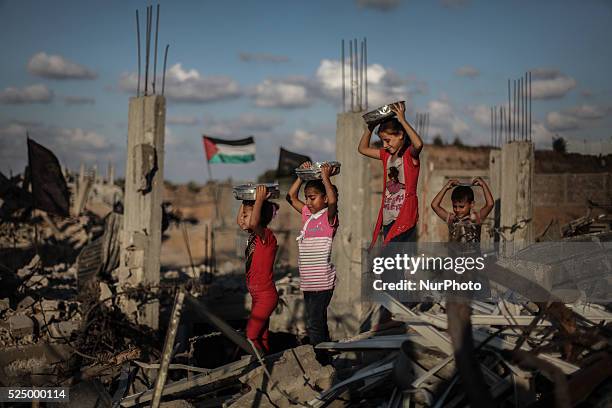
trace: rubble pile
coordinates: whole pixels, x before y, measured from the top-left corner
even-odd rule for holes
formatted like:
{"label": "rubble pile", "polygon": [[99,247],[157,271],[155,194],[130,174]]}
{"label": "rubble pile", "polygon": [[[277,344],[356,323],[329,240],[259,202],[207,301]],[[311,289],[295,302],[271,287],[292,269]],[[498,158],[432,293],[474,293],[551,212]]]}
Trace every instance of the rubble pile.
{"label": "rubble pile", "polygon": [[[0,385],[68,386],[79,399],[78,406],[149,406],[161,394],[161,406],[196,407],[345,407],[586,406],[608,406],[612,392],[612,314],[609,303],[586,301],[609,293],[608,243],[612,235],[604,230],[579,235],[580,228],[563,242],[581,246],[574,252],[554,241],[526,248],[513,258],[497,260],[500,285],[493,285],[491,300],[474,300],[460,304],[438,297],[426,303],[403,303],[387,295],[372,304],[363,326],[371,329],[339,341],[293,347],[277,346],[270,355],[260,356],[238,328],[250,309],[241,262],[226,261],[211,272],[210,265],[203,264],[163,270],[159,286],[120,287],[117,282],[118,244],[121,215],[113,214],[105,219],[89,216],[59,221],[40,217],[37,224],[2,224],[2,250],[15,256],[8,262],[2,262],[2,290],[0,304]],[[289,333],[300,341],[304,339],[303,302],[298,279],[288,274],[275,281],[281,301],[269,324],[273,333]],[[122,297],[134,299],[141,305],[156,299],[160,303],[160,330],[136,324],[120,310]],[[202,350],[224,363],[202,368],[194,353],[194,343],[215,336],[234,346],[233,354],[215,349]],[[172,299],[183,290],[187,294],[186,309],[175,316]],[[211,332],[190,336],[196,320],[214,328]],[[573,274],[567,263],[580,262],[591,267]],[[33,233],[39,237],[38,250],[28,247]],[[179,332],[170,344],[164,344],[164,335]],[[167,375],[167,380],[159,386],[156,380]],[[543,292],[551,296],[545,301],[538,297]],[[525,280],[526,285],[507,285]]]}

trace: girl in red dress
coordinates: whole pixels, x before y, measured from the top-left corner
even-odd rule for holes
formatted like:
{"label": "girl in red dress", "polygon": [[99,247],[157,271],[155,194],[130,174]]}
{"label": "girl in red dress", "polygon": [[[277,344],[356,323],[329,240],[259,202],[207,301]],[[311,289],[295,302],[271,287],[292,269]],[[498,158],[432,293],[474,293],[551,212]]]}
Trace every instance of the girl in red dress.
{"label": "girl in red dress", "polygon": [[276,308],[278,301],[278,295],[273,279],[273,267],[278,245],[273,233],[267,226],[272,219],[279,205],[266,200],[270,197],[265,186],[259,185],[256,189],[256,200],[243,202],[238,213],[237,222],[242,230],[250,232],[247,247],[245,252],[247,289],[252,297],[252,307],[246,330],[247,337],[263,355],[269,351],[269,317]]}

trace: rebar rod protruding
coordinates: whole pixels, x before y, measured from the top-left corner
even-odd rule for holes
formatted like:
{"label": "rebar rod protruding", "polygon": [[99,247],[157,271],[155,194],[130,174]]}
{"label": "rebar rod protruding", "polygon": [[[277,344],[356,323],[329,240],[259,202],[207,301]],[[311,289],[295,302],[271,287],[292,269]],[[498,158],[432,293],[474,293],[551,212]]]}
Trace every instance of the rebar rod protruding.
{"label": "rebar rod protruding", "polygon": [[364,73],[365,93],[365,110],[368,110],[368,85],[367,72],[368,68],[367,55],[367,39],[368,38],[364,37],[364,57],[365,69]]}
{"label": "rebar rod protruding", "polygon": [[136,23],[137,39],[138,67],[137,89],[137,97],[141,96],[140,95],[140,88],[141,66],[141,54],[140,37],[139,16],[138,10],[136,10]]}
{"label": "rebar rod protruding", "polygon": [[529,121],[529,139],[531,142],[532,138],[532,99],[531,76],[531,72],[529,71]]}
{"label": "rebar rod protruding", "polygon": [[345,94],[345,48],[344,39],[342,39],[341,44],[341,63],[342,85],[342,109],[343,113],[346,112],[345,99],[346,99]]}
{"label": "rebar rod protruding", "polygon": [[156,69],[157,65],[158,43],[159,22],[160,10],[160,6],[158,3],[156,10],[156,23],[155,32],[154,55],[154,63],[153,72],[152,91],[154,95],[156,92],[156,87],[155,89],[156,81]]}
{"label": "rebar rod protruding", "polygon": [[165,49],[164,56],[163,70],[162,79],[162,97],[164,94],[165,88],[165,84],[166,68],[167,58],[169,46],[169,44],[167,44]]}
{"label": "rebar rod protruding", "polygon": [[146,47],[145,54],[145,65],[144,96],[147,96],[148,92],[148,77],[150,57],[150,43],[151,21],[151,16],[152,12],[150,6],[147,6],[146,25],[145,40],[146,38],[145,47]]}
{"label": "rebar rod protruding", "polygon": [[351,112],[355,111],[354,110],[354,94],[353,73],[353,66],[354,68],[353,59],[353,51],[352,40],[350,40],[349,45],[350,53],[349,51],[350,57],[350,70],[349,68],[350,74],[350,84],[351,104]]}
{"label": "rebar rod protruding", "polygon": [[514,80],[513,85],[514,85],[513,104],[513,134],[512,141],[515,141],[517,137],[517,115],[518,111],[517,104],[517,82],[518,81]]}
{"label": "rebar rod protruding", "polygon": [[508,80],[508,99],[507,120],[507,129],[505,142],[507,142],[510,136],[511,124],[511,83],[509,78]]}
{"label": "rebar rod protruding", "polygon": [[358,112],[359,109],[359,104],[360,104],[358,91],[359,77],[359,64],[357,46],[357,39],[355,38],[353,42],[354,46],[354,52],[355,74],[355,99],[356,105],[355,107]]}

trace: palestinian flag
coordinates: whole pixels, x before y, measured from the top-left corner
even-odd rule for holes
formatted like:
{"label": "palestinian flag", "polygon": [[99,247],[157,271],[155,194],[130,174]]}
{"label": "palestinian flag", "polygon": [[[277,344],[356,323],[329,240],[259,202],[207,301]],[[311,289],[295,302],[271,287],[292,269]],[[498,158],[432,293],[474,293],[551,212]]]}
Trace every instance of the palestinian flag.
{"label": "palestinian flag", "polygon": [[203,142],[207,160],[210,163],[247,163],[255,160],[255,146],[254,137],[250,137],[238,140],[227,140],[214,138],[207,136],[203,136]]}

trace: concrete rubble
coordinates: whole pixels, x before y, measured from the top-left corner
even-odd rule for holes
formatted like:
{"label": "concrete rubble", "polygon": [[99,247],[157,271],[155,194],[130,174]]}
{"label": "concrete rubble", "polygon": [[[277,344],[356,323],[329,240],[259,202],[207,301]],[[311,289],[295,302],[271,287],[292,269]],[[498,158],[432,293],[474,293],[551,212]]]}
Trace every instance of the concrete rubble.
{"label": "concrete rubble", "polygon": [[[166,369],[167,380],[161,386],[161,407],[278,407],[301,406],[477,407],[490,400],[493,406],[602,406],[610,400],[612,371],[612,313],[609,302],[586,302],[609,288],[609,228],[603,228],[608,216],[585,216],[563,228],[564,241],[539,242],[537,247],[524,246],[512,257],[498,260],[496,266],[507,282],[526,279],[527,286],[494,285],[492,301],[472,301],[467,309],[441,299],[418,303],[402,303],[387,296],[371,306],[369,312],[360,315],[352,305],[347,316],[330,306],[330,325],[334,329],[345,318],[361,329],[347,336],[332,335],[336,340],[314,346],[307,345],[299,280],[288,265],[276,269],[280,304],[270,320],[272,353],[259,357],[247,343],[243,329],[251,306],[244,282],[243,264],[234,255],[211,267],[211,260],[161,268],[159,284],[120,285],[119,256],[122,216],[116,212],[102,218],[89,213],[64,221],[38,215],[32,223],[1,224],[0,237],[3,253],[0,292],[0,386],[68,386],[80,402],[68,406],[150,406],[159,372]],[[138,308],[153,300],[159,305],[160,324],[157,329],[133,318],[120,303],[126,297]],[[186,309],[174,320],[176,341],[165,345],[164,339],[173,322],[169,318],[177,290],[187,293]],[[559,242],[591,245],[587,251],[558,250]],[[337,297],[347,302],[355,293],[355,288],[343,288]],[[570,262],[583,262],[590,267],[572,275]],[[320,365],[314,351],[328,353],[330,364]],[[472,399],[479,386],[486,390],[480,405]],[[40,240],[37,249],[29,246],[36,231]],[[543,293],[552,294],[548,302],[536,297]],[[457,347],[469,340],[472,347]]]}

